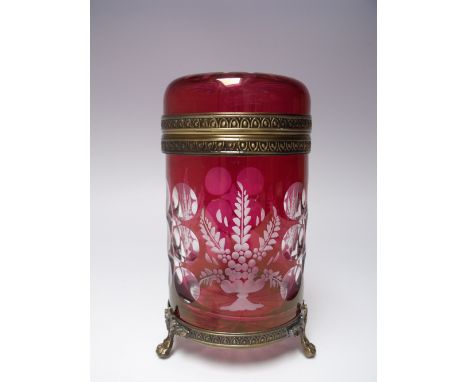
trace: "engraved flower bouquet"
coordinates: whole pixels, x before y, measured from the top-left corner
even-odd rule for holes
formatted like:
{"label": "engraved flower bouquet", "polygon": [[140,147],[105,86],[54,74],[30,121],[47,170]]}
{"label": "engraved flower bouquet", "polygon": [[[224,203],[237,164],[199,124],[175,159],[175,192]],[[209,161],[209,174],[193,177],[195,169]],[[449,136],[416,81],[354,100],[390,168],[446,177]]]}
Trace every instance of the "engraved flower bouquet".
{"label": "engraved flower bouquet", "polygon": [[[214,282],[218,283],[223,291],[228,294],[235,293],[238,298],[231,304],[220,308],[231,311],[248,310],[255,310],[264,306],[263,304],[253,303],[248,299],[248,295],[261,290],[268,280],[273,288],[281,285],[282,278],[278,271],[275,272],[265,268],[260,275],[258,264],[270,257],[267,266],[278,259],[280,252],[274,257],[270,256],[279,234],[280,226],[280,220],[275,207],[266,228],[263,232],[263,237],[258,237],[258,246],[253,247],[251,233],[252,228],[259,225],[265,218],[265,212],[262,208],[261,214],[254,223],[252,220],[249,196],[242,183],[237,182],[238,190],[234,206],[231,230],[232,248],[226,248],[226,240],[202,210],[200,217],[200,229],[207,247],[212,255],[204,254],[207,262],[222,267],[215,269],[205,268],[200,275],[200,285],[206,284],[210,285]],[[227,218],[223,217],[219,209],[215,215],[219,223],[228,225]]]}

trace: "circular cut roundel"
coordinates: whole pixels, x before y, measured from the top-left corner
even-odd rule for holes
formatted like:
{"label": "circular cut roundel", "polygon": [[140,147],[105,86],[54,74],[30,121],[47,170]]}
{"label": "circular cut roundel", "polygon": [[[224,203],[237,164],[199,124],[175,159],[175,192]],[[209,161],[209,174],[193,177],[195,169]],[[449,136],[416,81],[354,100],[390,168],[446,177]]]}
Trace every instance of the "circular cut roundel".
{"label": "circular cut roundel", "polygon": [[197,197],[195,193],[189,186],[184,183],[179,183],[174,186],[172,193],[172,200],[175,216],[182,221],[186,221],[192,219],[196,215],[198,208],[198,202]]}
{"label": "circular cut roundel", "polygon": [[295,220],[299,220],[304,214],[306,210],[306,197],[305,190],[301,182],[296,182],[290,186],[285,194],[284,199],[284,210],[286,214],[290,219]]}
{"label": "circular cut roundel", "polygon": [[174,274],[175,284],[175,288],[178,294],[182,297],[189,302],[194,302],[199,298],[200,294],[200,287],[199,283],[197,279],[193,273],[187,269],[182,267],[177,267]]}

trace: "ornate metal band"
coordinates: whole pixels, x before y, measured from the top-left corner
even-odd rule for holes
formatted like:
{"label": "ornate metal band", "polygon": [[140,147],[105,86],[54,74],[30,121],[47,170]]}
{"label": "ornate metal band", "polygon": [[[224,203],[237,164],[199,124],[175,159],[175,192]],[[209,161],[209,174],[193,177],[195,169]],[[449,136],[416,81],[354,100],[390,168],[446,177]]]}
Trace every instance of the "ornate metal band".
{"label": "ornate metal band", "polygon": [[226,333],[209,331],[194,327],[176,318],[175,318],[178,331],[183,337],[191,339],[195,341],[214,346],[233,347],[250,347],[259,346],[282,339],[291,335],[296,327],[300,326],[300,320],[298,316],[296,319],[284,326],[268,331],[256,333]]}
{"label": "ornate metal band", "polygon": [[267,331],[259,332],[233,333],[217,332],[203,329],[192,326],[178,318],[170,306],[165,310],[166,323],[168,334],[167,338],[157,347],[156,352],[160,358],[164,358],[168,357],[172,348],[175,334],[207,345],[225,347],[241,348],[262,346],[291,336],[300,336],[304,354],[309,358],[314,358],[316,351],[314,345],[309,342],[305,334],[305,328],[307,317],[307,308],[304,303],[298,306],[298,314],[294,319],[284,325]]}
{"label": "ornate metal band", "polygon": [[164,153],[191,154],[201,154],[205,155],[214,154],[253,155],[284,154],[307,153],[311,150],[310,133],[312,124],[310,116],[265,114],[259,113],[214,113],[212,114],[202,114],[167,116],[162,117],[163,136],[162,141],[162,149]]}

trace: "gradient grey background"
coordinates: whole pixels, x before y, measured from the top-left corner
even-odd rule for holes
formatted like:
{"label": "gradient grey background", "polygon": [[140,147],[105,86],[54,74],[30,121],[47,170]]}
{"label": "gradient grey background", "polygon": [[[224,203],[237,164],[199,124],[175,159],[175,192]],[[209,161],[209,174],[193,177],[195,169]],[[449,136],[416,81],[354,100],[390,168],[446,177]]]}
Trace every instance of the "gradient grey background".
{"label": "gradient grey background", "polygon": [[[91,177],[91,293],[91,364],[93,381],[239,381],[243,378],[266,378],[280,381],[291,380],[364,382],[376,380],[376,4],[368,0],[274,1],[208,1],[92,0],[91,7],[91,115]],[[291,76],[304,82],[311,92],[313,125],[309,189],[308,257],[306,263],[304,296],[309,306],[308,335],[318,348],[317,358],[308,361],[300,352],[298,339],[287,340],[271,347],[244,351],[212,349],[181,340],[176,342],[174,355],[163,362],[154,355],[155,346],[166,334],[162,313],[168,297],[166,248],[164,158],[160,150],[160,123],[164,89],[172,79],[186,74],[210,71],[245,71],[268,72]]]}

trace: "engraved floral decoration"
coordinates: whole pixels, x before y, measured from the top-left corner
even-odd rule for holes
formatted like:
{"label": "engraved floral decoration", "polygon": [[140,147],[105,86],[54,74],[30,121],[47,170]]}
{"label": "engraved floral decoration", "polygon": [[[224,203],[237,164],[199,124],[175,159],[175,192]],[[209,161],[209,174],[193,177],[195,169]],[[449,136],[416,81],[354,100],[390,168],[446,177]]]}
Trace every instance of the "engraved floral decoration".
{"label": "engraved floral decoration", "polygon": [[[267,281],[270,281],[270,286],[278,286],[281,279],[279,272],[266,272],[259,274],[258,264],[264,260],[272,250],[279,235],[280,223],[276,208],[272,207],[273,213],[262,236],[258,238],[258,246],[251,248],[251,231],[253,227],[249,196],[246,190],[241,182],[237,182],[237,194],[234,205],[234,214],[231,236],[233,248],[226,248],[226,237],[221,237],[220,233],[207,217],[203,209],[200,218],[200,229],[207,247],[214,256],[205,255],[207,261],[215,265],[222,265],[221,269],[214,269],[206,268],[201,274],[200,283],[209,285],[214,282],[219,283],[222,290],[226,293],[236,293],[237,299],[230,305],[221,307],[221,309],[234,311],[243,310],[254,310],[263,306],[263,304],[256,304],[248,300],[248,295],[262,289]],[[219,209],[216,214],[217,222],[225,224],[225,220]],[[265,219],[265,213],[262,208],[261,216],[256,219],[255,226]]]}
{"label": "engraved floral decoration", "polygon": [[[230,304],[221,306],[221,310],[235,311],[254,310],[264,307],[262,303],[255,303],[249,300],[249,295],[262,290],[265,286],[278,289],[283,300],[291,300],[296,296],[300,289],[305,247],[305,228],[307,213],[305,190],[301,182],[293,183],[284,195],[284,213],[294,223],[280,239],[281,221],[276,207],[272,205],[267,215],[263,206],[251,198],[251,194],[259,193],[263,186],[263,178],[257,169],[248,170],[243,179],[240,173],[231,191],[232,203],[217,204],[225,207],[210,211],[210,206],[201,208],[197,217],[198,207],[197,196],[189,186],[183,183],[175,184],[172,193],[172,199],[168,207],[169,237],[169,253],[171,260],[175,287],[178,294],[190,303],[199,299],[202,287],[210,287],[216,283],[225,294],[235,294],[236,300]],[[223,171],[217,168],[212,173],[216,185],[204,184],[215,196],[226,192],[232,183]],[[205,254],[201,257],[207,264],[197,276],[189,269],[192,263],[199,258],[200,247],[199,240],[204,240]],[[284,274],[274,265],[281,257],[293,265]],[[182,224],[198,218],[199,239],[190,228]],[[220,175],[224,176],[224,181],[219,181]],[[258,232],[258,226],[264,227]]]}

